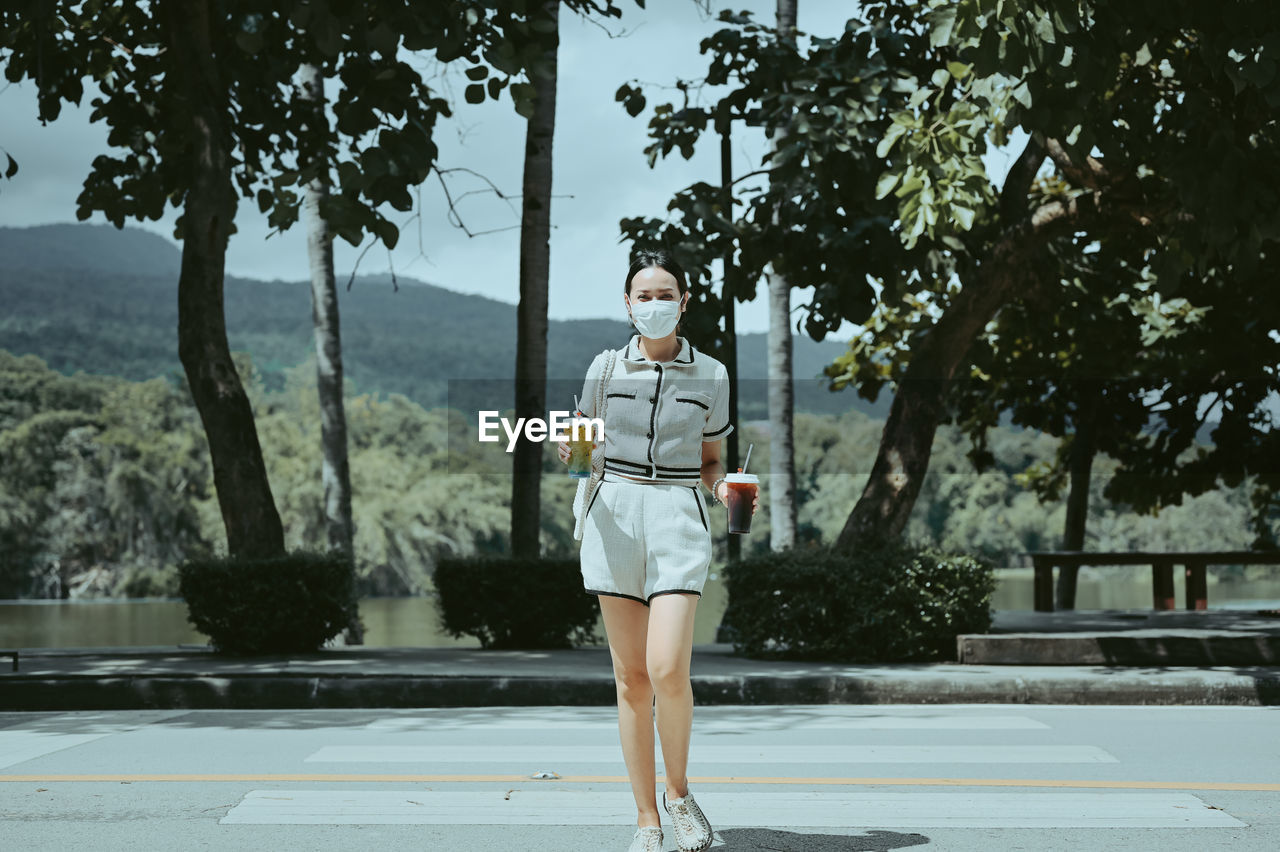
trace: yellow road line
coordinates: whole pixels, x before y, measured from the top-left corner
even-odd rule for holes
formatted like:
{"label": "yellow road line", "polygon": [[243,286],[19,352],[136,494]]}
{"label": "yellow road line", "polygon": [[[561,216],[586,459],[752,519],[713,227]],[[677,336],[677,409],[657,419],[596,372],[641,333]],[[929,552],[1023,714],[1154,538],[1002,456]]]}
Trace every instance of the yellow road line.
{"label": "yellow road line", "polygon": [[[524,775],[501,774],[483,775],[437,774],[71,774],[59,775],[40,774],[36,775],[0,775],[0,782],[140,782],[147,781],[196,783],[201,782],[395,782],[428,783],[489,782],[630,783],[626,776],[608,775],[595,776],[587,775],[566,776],[550,779],[534,779]],[[1210,790],[1280,792],[1280,783],[1025,779],[959,778],[848,778],[816,777],[690,776],[689,782],[697,783],[881,786],[1048,787]],[[662,775],[655,780],[665,781]]]}

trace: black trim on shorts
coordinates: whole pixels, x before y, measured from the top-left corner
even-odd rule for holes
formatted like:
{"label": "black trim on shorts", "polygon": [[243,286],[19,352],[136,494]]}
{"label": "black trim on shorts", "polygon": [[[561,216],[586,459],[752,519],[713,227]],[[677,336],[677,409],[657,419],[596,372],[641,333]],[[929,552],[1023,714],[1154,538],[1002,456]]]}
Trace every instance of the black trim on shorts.
{"label": "black trim on shorts", "polygon": [[701,592],[695,590],[685,589],[673,589],[669,590],[656,591],[649,596],[649,600],[650,602],[654,596],[679,593],[692,594],[701,597]]}
{"label": "black trim on shorts", "polygon": [[632,596],[624,593],[589,589],[584,589],[585,593],[596,595],[603,595],[619,597],[634,600],[647,606],[650,604],[644,599],[636,596]]}
{"label": "black trim on shorts", "polygon": [[699,511],[700,518],[705,529],[709,532],[709,526],[705,515],[700,497],[697,491],[697,486],[689,486],[692,492]]}
{"label": "black trim on shorts", "polygon": [[596,499],[599,495],[601,486],[605,483],[601,480],[597,482],[590,502],[583,516],[584,523],[585,522]]}

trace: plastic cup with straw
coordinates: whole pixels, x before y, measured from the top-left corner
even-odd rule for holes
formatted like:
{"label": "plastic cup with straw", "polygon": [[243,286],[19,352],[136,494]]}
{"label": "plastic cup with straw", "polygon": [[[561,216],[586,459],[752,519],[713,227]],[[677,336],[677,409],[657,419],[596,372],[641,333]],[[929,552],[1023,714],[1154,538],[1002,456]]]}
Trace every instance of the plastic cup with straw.
{"label": "plastic cup with straw", "polygon": [[[590,437],[589,429],[584,421],[576,427],[571,423],[569,440],[570,454],[568,465],[568,474],[571,478],[580,479],[590,478],[591,472],[591,457],[594,444]],[[578,396],[574,394],[574,409],[575,421],[582,416]]]}
{"label": "plastic cup with straw", "polygon": [[732,534],[749,534],[752,517],[752,506],[758,490],[759,481],[757,476],[745,472],[754,444],[750,444],[743,464],[735,473],[726,474],[726,502],[728,513],[728,532]]}

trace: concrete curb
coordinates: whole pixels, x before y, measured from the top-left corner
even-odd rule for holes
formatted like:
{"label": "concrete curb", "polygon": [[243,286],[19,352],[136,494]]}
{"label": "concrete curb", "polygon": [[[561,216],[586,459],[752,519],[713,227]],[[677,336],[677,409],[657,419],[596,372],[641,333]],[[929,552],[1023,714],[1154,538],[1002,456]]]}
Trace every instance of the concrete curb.
{"label": "concrete curb", "polygon": [[[82,676],[9,675],[0,679],[0,711],[114,709],[275,709],[480,706],[616,705],[615,685],[609,677],[534,677],[265,673],[261,674]],[[1183,705],[1280,705],[1280,671],[1128,671],[1017,667],[1007,673],[987,670],[964,674],[918,670],[896,672],[886,666],[883,671],[863,675],[829,674],[692,676],[695,704],[944,704],[951,703]]]}
{"label": "concrete curb", "polygon": [[964,634],[957,637],[959,661],[967,664],[1004,665],[1203,666],[1280,666],[1280,635],[1219,631],[1189,631],[1132,630],[1125,632],[1044,634],[1040,633]]}

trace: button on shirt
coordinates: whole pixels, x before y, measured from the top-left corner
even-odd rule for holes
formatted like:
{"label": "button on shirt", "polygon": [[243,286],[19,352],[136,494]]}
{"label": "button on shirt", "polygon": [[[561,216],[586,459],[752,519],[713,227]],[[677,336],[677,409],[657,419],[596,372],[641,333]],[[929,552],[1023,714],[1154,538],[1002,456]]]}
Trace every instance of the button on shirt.
{"label": "button on shirt", "polygon": [[[683,337],[677,337],[680,347],[672,361],[657,362],[646,359],[639,349],[639,335],[633,335],[624,351],[620,352],[607,388],[604,424],[604,470],[628,476],[694,485],[700,481],[702,442],[720,440],[735,428],[729,422],[729,385],[726,367],[720,361],[696,349]],[[594,392],[597,378],[603,367],[603,357],[598,355],[588,370],[579,399],[586,417],[594,417]]]}

